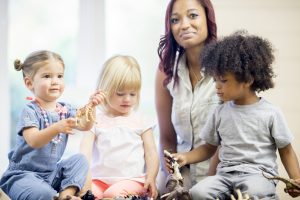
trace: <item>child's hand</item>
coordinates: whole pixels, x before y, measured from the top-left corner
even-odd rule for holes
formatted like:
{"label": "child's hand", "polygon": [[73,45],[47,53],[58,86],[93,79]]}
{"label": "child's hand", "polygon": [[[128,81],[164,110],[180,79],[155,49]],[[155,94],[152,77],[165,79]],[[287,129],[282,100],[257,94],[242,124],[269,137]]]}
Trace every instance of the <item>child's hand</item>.
{"label": "child's hand", "polygon": [[175,154],[171,154],[172,158],[168,158],[170,157],[165,156],[165,160],[166,166],[168,170],[169,173],[173,173],[172,159],[174,159],[179,165],[179,167],[181,167],[187,164],[186,156],[182,153],[173,153]]}
{"label": "child's hand", "polygon": [[155,179],[152,179],[148,178],[145,180],[144,187],[144,188],[148,193],[151,198],[152,199],[156,199],[158,195],[157,188],[156,189]]}
{"label": "child's hand", "polygon": [[243,195],[240,190],[241,189],[237,189],[236,191],[237,195],[237,199],[232,195],[231,196],[231,200],[246,200],[250,200],[250,198],[248,194],[246,193]]}
{"label": "child's hand", "polygon": [[53,125],[57,131],[58,133],[73,134],[73,128],[75,128],[76,124],[76,119],[74,118],[66,118],[68,119],[63,119],[53,124]]}
{"label": "child's hand", "polygon": [[[300,196],[300,190],[296,189],[285,189],[285,192],[289,194],[291,196],[295,198],[296,197]],[[299,185],[300,185],[300,179],[296,179],[292,180],[293,182]]]}
{"label": "child's hand", "polygon": [[93,106],[99,105],[100,104],[104,102],[106,97],[106,96],[105,92],[101,91],[96,91],[90,98],[90,104],[91,102]]}

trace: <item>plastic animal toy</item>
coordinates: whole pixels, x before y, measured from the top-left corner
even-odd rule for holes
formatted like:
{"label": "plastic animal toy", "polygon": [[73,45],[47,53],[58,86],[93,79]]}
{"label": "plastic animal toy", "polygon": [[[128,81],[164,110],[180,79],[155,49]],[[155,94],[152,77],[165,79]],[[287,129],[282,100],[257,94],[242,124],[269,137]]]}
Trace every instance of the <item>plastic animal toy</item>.
{"label": "plastic animal toy", "polygon": [[76,124],[77,123],[76,125],[82,126],[80,118],[84,116],[86,121],[88,122],[90,121],[95,122],[94,112],[95,106],[94,108],[92,103],[90,103],[85,106],[77,110],[76,117],[75,116],[76,120]]}
{"label": "plastic animal toy", "polygon": [[285,191],[291,189],[295,189],[300,190],[300,185],[294,182],[290,179],[278,176],[270,176],[266,175],[265,171],[266,173],[266,170],[262,168],[261,167],[262,171],[262,175],[269,180],[278,180],[283,182],[286,186],[285,190],[284,188]]}
{"label": "plastic animal toy", "polygon": [[165,150],[164,151],[164,156],[167,157],[172,167],[173,171],[173,173],[168,175],[166,185],[167,191],[168,192],[160,197],[161,199],[170,200],[191,200],[191,198],[188,191],[183,185],[183,178],[180,172],[179,165],[172,155],[172,154]]}

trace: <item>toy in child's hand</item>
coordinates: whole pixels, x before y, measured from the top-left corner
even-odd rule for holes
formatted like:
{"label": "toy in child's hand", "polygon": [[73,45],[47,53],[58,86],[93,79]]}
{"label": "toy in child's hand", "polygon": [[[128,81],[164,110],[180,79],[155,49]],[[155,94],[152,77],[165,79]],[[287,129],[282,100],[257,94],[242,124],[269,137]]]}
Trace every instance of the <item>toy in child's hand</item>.
{"label": "toy in child's hand", "polygon": [[243,194],[242,193],[240,190],[241,189],[236,189],[237,199],[233,196],[235,195],[231,195],[231,200],[250,200],[250,198],[248,194],[247,193]]}
{"label": "toy in child's hand", "polygon": [[175,179],[176,178],[178,180],[183,180],[183,178],[180,172],[179,165],[178,163],[174,158],[171,153],[166,150],[164,150],[164,156],[169,159],[171,165],[173,169],[173,174]]}
{"label": "toy in child's hand", "polygon": [[285,190],[295,189],[300,190],[300,185],[294,182],[290,179],[284,178],[285,177],[275,176],[269,176],[265,174],[266,170],[262,168],[259,169],[262,169],[262,175],[269,180],[278,180],[283,182],[284,184],[285,182],[286,188],[283,190],[287,191]]}
{"label": "toy in child's hand", "polygon": [[183,178],[180,172],[179,165],[172,155],[172,154],[165,150],[164,151],[164,156],[167,157],[173,170],[173,173],[168,175],[166,184],[167,192],[169,192],[161,196],[161,199],[170,200],[191,200],[191,198],[188,191],[183,185]]}
{"label": "toy in child's hand", "polygon": [[[233,194],[229,195],[232,197],[229,199],[233,200],[250,200],[250,198],[248,194],[247,193],[243,194],[242,193],[240,190],[241,189],[236,189],[236,191],[237,199],[236,198]],[[216,200],[220,200],[218,197]]]}
{"label": "toy in child's hand", "polygon": [[93,105],[93,103],[89,102],[91,103],[89,103],[83,107],[77,110],[76,117],[76,125],[82,126],[80,118],[83,117],[85,117],[85,119],[88,123],[90,121],[95,122],[94,112],[95,108]]}

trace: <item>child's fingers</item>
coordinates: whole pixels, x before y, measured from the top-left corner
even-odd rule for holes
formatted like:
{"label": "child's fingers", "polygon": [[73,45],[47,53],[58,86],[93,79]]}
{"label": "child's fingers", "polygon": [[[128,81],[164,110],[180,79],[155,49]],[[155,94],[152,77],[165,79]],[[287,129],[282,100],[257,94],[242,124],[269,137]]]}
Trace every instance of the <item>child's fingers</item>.
{"label": "child's fingers", "polygon": [[236,200],[234,196],[233,195],[229,195],[231,196],[231,200]]}
{"label": "child's fingers", "polygon": [[66,134],[72,135],[76,134],[75,133],[73,130],[73,129],[69,131],[65,131],[68,133]]}
{"label": "child's fingers", "polygon": [[152,199],[156,199],[158,195],[158,194],[157,190],[153,187],[151,187],[151,197]]}
{"label": "child's fingers", "polygon": [[243,198],[242,194],[239,188],[238,190],[237,188],[236,192],[238,196],[238,200],[242,199],[240,200],[244,199]]}
{"label": "child's fingers", "polygon": [[73,128],[76,126],[76,119],[74,118],[69,118],[67,119],[66,120],[67,126]]}
{"label": "child's fingers", "polygon": [[144,189],[147,190],[148,190],[149,186],[149,183],[146,181],[144,184]]}
{"label": "child's fingers", "polygon": [[97,92],[93,95],[90,97],[90,101],[94,104],[92,105],[97,105],[103,103],[105,101],[106,95],[104,92],[100,91]]}

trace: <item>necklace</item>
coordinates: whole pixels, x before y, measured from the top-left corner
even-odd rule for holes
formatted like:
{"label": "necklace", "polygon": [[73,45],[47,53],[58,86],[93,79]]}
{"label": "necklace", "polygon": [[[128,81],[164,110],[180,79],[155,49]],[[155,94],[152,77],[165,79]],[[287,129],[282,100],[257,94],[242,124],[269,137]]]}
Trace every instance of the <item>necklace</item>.
{"label": "necklace", "polygon": [[196,82],[199,82],[201,78],[202,77],[198,77],[192,68],[189,68],[192,73],[192,74],[196,80]]}
{"label": "necklace", "polygon": [[[65,119],[65,115],[67,112],[68,111],[66,107],[61,105],[61,104],[58,103],[57,102],[55,111],[58,113],[60,120]],[[39,108],[43,117],[44,121],[45,128],[49,127],[50,124],[49,123],[47,112],[44,108],[42,108],[40,104],[36,99],[35,101]],[[63,141],[63,138],[61,134],[59,132],[59,134],[55,136],[52,140],[53,143],[56,144],[57,144]]]}

